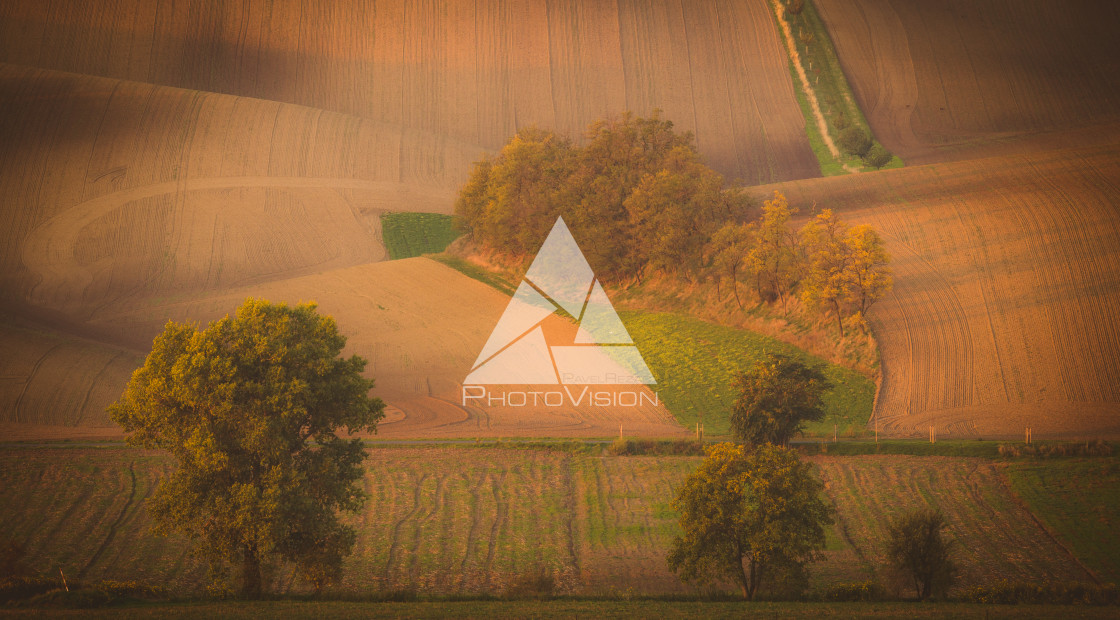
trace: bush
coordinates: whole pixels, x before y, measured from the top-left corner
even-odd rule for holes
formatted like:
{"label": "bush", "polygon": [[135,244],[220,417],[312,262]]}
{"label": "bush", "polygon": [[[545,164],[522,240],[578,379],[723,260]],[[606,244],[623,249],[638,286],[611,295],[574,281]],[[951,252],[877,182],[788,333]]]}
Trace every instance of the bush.
{"label": "bush", "polygon": [[867,154],[872,145],[871,139],[865,131],[859,127],[855,126],[850,126],[840,131],[838,142],[841,149],[846,153],[862,157]]}
{"label": "bush", "polygon": [[61,580],[38,577],[13,577],[0,582],[0,603],[7,603],[13,601],[24,600],[49,591],[62,588]]}
{"label": "bush", "polygon": [[1112,456],[1113,448],[1111,444],[1102,440],[1098,440],[1094,442],[1074,443],[1002,444],[998,446],[999,456],[1012,457],[1039,458]]}
{"label": "bush", "polygon": [[1115,584],[1102,585],[1078,582],[1048,582],[1040,583],[1012,582],[1003,580],[991,584],[969,588],[959,598],[966,602],[990,604],[1111,605],[1120,604],[1120,593]]}
{"label": "bush", "polygon": [[43,607],[77,609],[84,609],[104,607],[109,605],[114,601],[109,593],[96,588],[88,587],[89,588],[54,589],[35,596],[25,601],[23,606],[30,607]]}
{"label": "bush", "polygon": [[625,439],[620,437],[612,442],[608,448],[608,453],[615,456],[704,456],[703,443],[693,440],[659,440],[637,439]]}
{"label": "bush", "polygon": [[832,117],[832,124],[836,130],[841,131],[849,127],[850,123],[846,116],[844,114],[842,110],[838,110]]}
{"label": "bush", "polygon": [[885,588],[877,582],[869,580],[862,582],[837,584],[828,588],[823,595],[824,600],[836,602],[871,602],[888,600],[890,596]]}
{"label": "bush", "polygon": [[888,164],[893,158],[893,154],[876,141],[863,158],[864,162],[870,166],[879,169]]}

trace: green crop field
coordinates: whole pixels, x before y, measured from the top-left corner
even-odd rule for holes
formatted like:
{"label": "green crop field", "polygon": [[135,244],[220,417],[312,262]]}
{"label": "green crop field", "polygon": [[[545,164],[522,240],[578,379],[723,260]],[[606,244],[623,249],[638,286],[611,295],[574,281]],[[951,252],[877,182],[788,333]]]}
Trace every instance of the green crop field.
{"label": "green crop field", "polygon": [[[600,445],[552,449],[490,446],[379,446],[371,448],[364,485],[371,498],[359,514],[347,517],[359,534],[354,552],[344,563],[344,579],[334,593],[346,597],[377,597],[392,592],[423,596],[508,594],[518,596],[546,594],[624,598],[655,595],[695,595],[699,591],[678,581],[667,568],[664,555],[679,526],[670,502],[678,485],[699,462],[698,457],[607,456]],[[1053,540],[1011,492],[999,461],[989,459],[884,455],[842,457],[810,456],[826,484],[826,495],[837,510],[837,523],[829,529],[824,560],[812,567],[814,592],[833,584],[883,578],[882,563],[886,523],[898,511],[922,505],[936,505],[946,512],[965,586],[999,580],[1091,580],[1061,541],[1096,541],[1103,556],[1116,557],[1116,534],[1062,533]],[[135,580],[166,586],[178,593],[197,592],[206,582],[205,565],[190,555],[187,540],[151,536],[143,502],[173,463],[164,455],[125,448],[27,448],[0,449],[7,484],[0,488],[0,526],[6,537],[25,548],[30,567],[44,575],[62,571],[74,580]],[[1091,461],[1012,462],[1026,474],[1015,480],[1016,493],[1026,497],[1056,488],[1050,480],[1082,468],[1111,493],[1113,511],[1119,474],[1113,458]],[[1047,521],[1075,523],[1085,520],[1085,509],[1076,502],[1055,501],[1040,513]],[[271,572],[275,591],[296,593],[306,590],[283,571]],[[1068,547],[1092,565],[1088,543]]]}
{"label": "green crop field", "polygon": [[1071,549],[1104,582],[1120,583],[1120,457],[1017,462],[1008,466],[1007,471],[1013,489],[1050,530],[1066,541]]}
{"label": "green crop field", "polygon": [[461,234],[454,227],[452,216],[442,214],[430,213],[404,212],[400,213],[386,213],[381,216],[382,238],[390,259],[401,259],[441,252]]}
{"label": "green crop field", "polygon": [[770,353],[783,354],[808,364],[821,366],[834,388],[825,395],[826,418],[806,425],[807,434],[832,436],[834,429],[845,435],[865,433],[866,424],[872,412],[875,385],[860,373],[819,359],[791,345],[750,331],[721,326],[678,314],[624,311],[619,313],[658,382],[657,389],[660,397],[681,424],[690,429],[702,419],[707,435],[728,434],[729,414],[736,397],[731,381],[735,371],[746,370]]}

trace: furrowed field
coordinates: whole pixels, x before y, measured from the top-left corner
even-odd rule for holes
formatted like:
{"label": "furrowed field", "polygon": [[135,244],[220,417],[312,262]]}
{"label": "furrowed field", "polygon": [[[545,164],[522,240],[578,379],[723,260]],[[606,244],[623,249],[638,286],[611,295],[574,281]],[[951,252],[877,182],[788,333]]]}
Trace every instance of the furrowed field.
{"label": "furrowed field", "polygon": [[852,223],[869,223],[881,232],[893,262],[895,289],[873,308],[868,317],[881,354],[882,380],[876,403],[876,417],[885,433],[927,436],[931,425],[943,436],[969,437],[1020,436],[1028,425],[1040,436],[1092,439],[1120,432],[1120,281],[1120,185],[1120,147],[1110,145],[915,167],[836,178],[808,180],[756,189],[760,198],[779,188],[793,204],[828,206]]}
{"label": "furrowed field", "polygon": [[[677,485],[700,460],[694,457],[620,457],[603,455],[593,446],[552,450],[489,447],[382,447],[371,448],[364,485],[371,498],[361,513],[349,521],[359,530],[354,555],[347,560],[341,591],[366,596],[400,589],[422,593],[554,593],[618,595],[694,592],[669,573],[664,559],[669,541],[677,532],[676,515],[669,504]],[[898,511],[923,504],[945,510],[965,585],[1000,580],[1093,579],[1066,545],[1065,530],[1050,534],[1031,515],[1038,498],[1069,485],[1062,476],[1019,478],[1017,462],[1010,465],[1017,495],[1013,494],[1003,462],[971,458],[888,456],[838,457],[811,457],[826,483],[826,494],[838,511],[837,524],[830,529],[825,561],[815,566],[813,588],[875,577],[881,579],[886,521]],[[123,448],[9,448],[0,451],[0,462],[11,482],[0,489],[0,525],[10,538],[26,548],[36,569],[90,579],[145,580],[192,592],[205,582],[205,568],[187,554],[182,540],[150,537],[142,501],[172,464],[164,456]],[[1083,462],[1111,473],[1096,478],[1114,496],[1117,485],[1115,457]],[[1043,520],[1080,518],[1079,513],[1056,503],[1043,506]],[[280,590],[303,590],[284,573],[273,574]],[[1103,553],[1116,555],[1116,539],[1096,539]],[[1052,468],[1052,463],[1025,464],[1021,467]]]}
{"label": "furrowed field", "polygon": [[852,89],[876,136],[909,164],[957,160],[988,154],[1029,152],[1040,147],[1114,141],[1120,133],[1120,67],[1113,61],[1120,53],[1113,31],[1120,17],[1115,3],[1102,1],[1055,2],[1044,0],[1005,0],[922,2],[867,0],[816,0],[815,4],[826,25]]}

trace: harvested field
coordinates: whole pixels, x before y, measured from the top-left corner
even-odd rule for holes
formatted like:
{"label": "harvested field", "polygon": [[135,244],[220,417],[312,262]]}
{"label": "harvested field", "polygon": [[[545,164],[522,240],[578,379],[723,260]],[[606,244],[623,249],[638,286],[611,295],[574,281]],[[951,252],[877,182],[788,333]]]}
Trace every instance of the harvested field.
{"label": "harvested field", "polygon": [[[335,318],[348,341],[345,354],[358,354],[368,360],[367,373],[377,380],[375,392],[390,405],[378,431],[380,436],[394,437],[557,436],[616,436],[621,424],[628,435],[667,436],[685,432],[663,406],[621,407],[594,406],[587,398],[578,406],[548,407],[543,404],[523,406],[461,406],[461,385],[509,299],[488,286],[424,257],[349,267],[307,276],[237,288],[210,295],[157,297],[106,306],[90,316],[85,325],[109,338],[138,350],[146,349],[167,320],[207,322],[232,313],[247,296],[282,302],[317,301],[320,311]],[[127,383],[127,374],[116,388],[118,395]]]}
{"label": "harvested field", "polygon": [[[666,568],[664,556],[678,526],[669,504],[677,486],[700,460],[692,457],[601,457],[582,453],[501,448],[429,447],[374,447],[366,464],[365,488],[372,498],[352,521],[358,531],[358,542],[344,569],[343,591],[359,595],[400,588],[428,593],[534,591],[532,577],[546,575],[556,592],[621,595],[690,592]],[[1087,573],[1012,497],[1000,467],[986,460],[938,457],[867,456],[863,457],[813,457],[840,517],[830,532],[825,561],[815,566],[813,588],[871,578],[881,562],[887,520],[897,511],[924,505],[939,506],[946,512],[966,585],[998,579],[1088,579]],[[172,464],[166,457],[132,449],[16,448],[0,451],[0,461],[9,483],[0,488],[0,527],[27,550],[33,567],[96,579],[144,579],[189,591],[202,585],[205,571],[188,554],[183,540],[151,537],[142,503]],[[277,576],[280,590],[300,589],[287,575]]]}
{"label": "harvested field", "polygon": [[852,223],[869,223],[882,233],[893,259],[895,289],[868,315],[880,347],[883,375],[875,411],[882,431],[895,435],[927,435],[932,424],[942,437],[1022,437],[1024,427],[1031,426],[1036,438],[1092,438],[1120,436],[1120,236],[1120,185],[1120,146],[1112,145],[917,167],[841,178],[811,180],[758,189],[760,196],[780,188],[795,205],[831,207]]}
{"label": "harvested field", "polygon": [[434,161],[439,169],[468,165],[481,152],[481,148],[368,120],[291,105],[0,64],[0,143],[0,189],[6,197],[0,209],[0,283],[6,296],[81,319],[107,303],[163,294],[212,291],[380,260],[386,255],[380,241],[380,214],[385,211],[450,211],[454,194],[449,176],[413,165],[414,160]]}
{"label": "harvested field", "polygon": [[9,317],[0,325],[0,422],[3,426],[5,441],[36,438],[119,436],[121,430],[108,419],[104,409],[119,397],[131,374],[143,361],[143,355],[137,351],[103,344],[24,324]]}
{"label": "harvested field", "polygon": [[[880,141],[911,165],[1017,151],[1047,145],[1114,140],[1120,133],[1120,40],[1114,35],[1120,16],[1117,4],[1105,1],[1003,0],[928,2],[868,0],[817,0],[815,4],[827,27],[856,98]],[[1072,136],[1038,134],[1105,124],[1103,129],[1079,132]]]}
{"label": "harvested field", "polygon": [[[755,183],[817,176],[818,168],[809,146],[774,22],[762,2],[620,3],[592,0],[576,3],[461,2],[416,4],[397,1],[318,6],[287,0],[265,4],[243,1],[196,5],[142,0],[115,0],[54,4],[18,0],[0,6],[0,62],[292,103],[379,121],[405,130],[497,149],[522,126],[535,125],[578,136],[592,120],[629,110],[644,115],[659,107],[678,127],[695,132],[701,152],[725,175]],[[409,160],[435,174],[450,174],[456,187],[468,173],[466,164],[422,156]]]}

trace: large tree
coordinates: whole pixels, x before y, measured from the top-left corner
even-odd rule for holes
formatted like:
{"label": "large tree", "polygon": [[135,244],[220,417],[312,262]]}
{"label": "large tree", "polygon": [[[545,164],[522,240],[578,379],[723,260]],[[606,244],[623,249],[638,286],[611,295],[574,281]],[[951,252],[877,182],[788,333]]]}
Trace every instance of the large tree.
{"label": "large tree", "polygon": [[812,464],[802,462],[792,450],[767,443],[748,453],[744,446],[725,443],[708,448],[707,458],[682,484],[671,506],[679,512],[683,534],[674,540],[667,558],[669,566],[682,580],[702,583],[729,582],[738,585],[744,597],[750,601],[766,582],[785,591],[800,591],[807,583],[807,564],[818,558],[825,541],[824,526],[831,524],[831,508],[819,497],[824,485],[812,474]]}
{"label": "large tree", "polygon": [[793,436],[800,431],[804,422],[821,420],[824,415],[822,396],[831,386],[821,371],[786,356],[771,354],[748,370],[737,374],[732,382],[739,392],[730,415],[731,436],[737,441],[752,445],[767,443],[786,445]]}
{"label": "large tree", "polygon": [[357,510],[365,496],[358,486],[365,454],[359,439],[340,438],[339,431],[375,430],[385,405],[369,395],[374,382],[361,376],[366,361],[356,356],[340,358],[345,341],[332,318],[318,315],[313,304],[289,307],[249,298],[235,313],[198,330],[192,325],[168,322],[142,367],[134,373],[122,398],[109,408],[110,417],[130,433],[129,444],[170,452],[179,465],[147,502],[157,533],[181,532],[195,541],[197,551],[208,559],[216,576],[224,575],[227,564],[240,564],[242,594],[253,598],[262,592],[262,564],[276,558],[292,565],[317,588],[338,578],[342,559],[352,548],[356,534],[338,521],[337,510]]}

